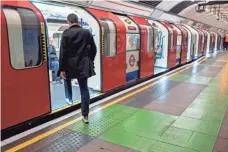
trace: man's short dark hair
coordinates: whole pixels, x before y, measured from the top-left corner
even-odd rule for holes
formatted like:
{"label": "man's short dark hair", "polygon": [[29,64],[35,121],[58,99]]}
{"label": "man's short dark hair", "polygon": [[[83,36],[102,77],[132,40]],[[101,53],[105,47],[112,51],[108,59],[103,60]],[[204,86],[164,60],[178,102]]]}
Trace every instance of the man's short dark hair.
{"label": "man's short dark hair", "polygon": [[68,22],[72,23],[70,24],[78,23],[78,16],[76,14],[72,13],[73,14],[69,14],[67,17]]}

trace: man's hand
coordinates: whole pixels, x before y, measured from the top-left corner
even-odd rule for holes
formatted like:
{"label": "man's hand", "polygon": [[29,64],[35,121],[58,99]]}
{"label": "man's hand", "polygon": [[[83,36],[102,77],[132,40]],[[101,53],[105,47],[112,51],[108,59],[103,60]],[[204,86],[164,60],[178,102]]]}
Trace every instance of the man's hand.
{"label": "man's hand", "polygon": [[61,78],[66,79],[66,75],[64,71],[61,71],[60,74]]}

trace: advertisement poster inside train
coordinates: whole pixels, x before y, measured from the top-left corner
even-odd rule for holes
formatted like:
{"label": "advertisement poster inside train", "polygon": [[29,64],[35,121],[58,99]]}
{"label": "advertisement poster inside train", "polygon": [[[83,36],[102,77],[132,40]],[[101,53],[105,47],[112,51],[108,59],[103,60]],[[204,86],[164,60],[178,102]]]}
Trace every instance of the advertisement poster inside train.
{"label": "advertisement poster inside train", "polygon": [[161,59],[163,56],[163,35],[162,31],[158,31],[157,36],[158,37],[157,40],[157,50],[156,57],[157,59]]}
{"label": "advertisement poster inside train", "polygon": [[127,34],[126,45],[126,50],[129,51],[139,50],[140,44],[140,35],[138,34]]}

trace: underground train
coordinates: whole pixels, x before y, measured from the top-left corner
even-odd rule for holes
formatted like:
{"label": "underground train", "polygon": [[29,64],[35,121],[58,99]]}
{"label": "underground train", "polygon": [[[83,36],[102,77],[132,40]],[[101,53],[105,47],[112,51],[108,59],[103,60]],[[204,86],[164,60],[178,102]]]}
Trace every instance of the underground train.
{"label": "underground train", "polygon": [[82,27],[90,30],[94,37],[98,52],[95,59],[95,66],[96,76],[90,78],[88,84],[90,88],[99,92],[104,93],[127,84],[156,74],[165,70],[174,68],[180,65],[185,64],[201,57],[207,53],[211,53],[221,49],[221,36],[215,32],[179,23],[178,24],[155,20],[142,17],[105,11],[101,10],[51,2],[29,1],[1,1],[1,41],[2,79],[1,83],[2,87],[2,130],[7,129],[41,116],[52,113],[50,91],[50,79],[48,65],[48,44],[55,45],[58,55],[61,38],[61,33],[68,28],[66,18],[69,13],[76,13],[79,18],[79,22]]}

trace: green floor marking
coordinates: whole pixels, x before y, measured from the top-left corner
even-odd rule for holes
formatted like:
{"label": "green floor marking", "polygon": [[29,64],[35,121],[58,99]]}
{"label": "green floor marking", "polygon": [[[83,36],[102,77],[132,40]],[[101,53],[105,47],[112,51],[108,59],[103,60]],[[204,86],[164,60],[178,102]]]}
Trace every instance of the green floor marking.
{"label": "green floor marking", "polygon": [[156,141],[154,145],[153,143],[153,145],[148,152],[196,152],[196,151],[181,147],[169,144],[162,142]]}
{"label": "green floor marking", "polygon": [[212,136],[199,133],[195,132],[187,144],[186,147],[190,149],[196,150],[202,152],[212,152],[217,137],[216,136]]}
{"label": "green floor marking", "polygon": [[109,142],[123,146],[132,148],[136,142],[139,138],[140,137],[135,134],[136,133],[130,132],[125,132],[117,127],[115,127],[111,129],[102,134],[99,138],[100,138]]}
{"label": "green floor marking", "polygon": [[111,128],[117,125],[123,120],[127,118],[137,111],[138,109],[126,106],[116,104],[98,112],[90,116],[89,121],[91,122],[87,125],[86,125],[81,121],[78,122],[68,127],[69,129],[80,132],[87,135],[94,136],[96,137],[100,135]]}
{"label": "green floor marking", "polygon": [[177,74],[175,75],[168,79],[170,79],[174,81],[184,82],[185,81],[191,78],[190,76],[182,74]]}
{"label": "green floor marking", "polygon": [[192,76],[191,78],[185,81],[185,82],[198,84],[207,85],[209,84],[212,79],[213,78],[198,76]]}

